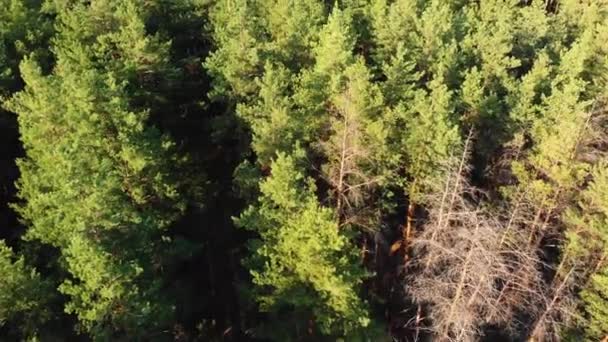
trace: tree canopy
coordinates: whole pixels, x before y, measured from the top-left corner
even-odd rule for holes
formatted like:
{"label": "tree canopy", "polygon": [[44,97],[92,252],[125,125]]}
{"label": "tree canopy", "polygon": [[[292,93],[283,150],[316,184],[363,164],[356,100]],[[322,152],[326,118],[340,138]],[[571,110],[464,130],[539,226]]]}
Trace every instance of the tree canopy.
{"label": "tree canopy", "polygon": [[608,331],[608,3],[603,0],[172,0],[0,0],[0,311],[0,340],[151,341],[380,341],[607,340]]}

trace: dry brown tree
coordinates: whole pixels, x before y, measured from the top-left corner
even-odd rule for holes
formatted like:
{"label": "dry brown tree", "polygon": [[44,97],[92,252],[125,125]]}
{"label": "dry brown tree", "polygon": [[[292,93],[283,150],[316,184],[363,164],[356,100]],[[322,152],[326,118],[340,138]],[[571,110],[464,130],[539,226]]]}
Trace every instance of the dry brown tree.
{"label": "dry brown tree", "polygon": [[[511,185],[504,188],[509,190],[501,209],[501,220],[505,224],[498,248],[514,262],[506,276],[500,283],[500,293],[492,307],[501,309],[492,311],[487,317],[488,323],[510,322],[514,332],[525,333],[532,341],[560,341],[560,334],[576,315],[577,293],[590,276],[589,270],[598,262],[571,252],[565,234],[570,228],[564,220],[564,213],[575,205],[578,195],[588,181],[582,170],[604,158],[607,144],[605,125],[606,120],[601,105],[584,114],[572,145],[551,158],[544,159],[544,163],[529,163],[531,157],[522,152],[517,143],[511,153],[505,153],[502,180]],[[517,164],[526,170],[518,179],[510,173],[510,166]],[[520,317],[528,321],[528,327],[518,327],[516,323]],[[571,178],[554,179],[555,169]],[[554,256],[545,255],[549,250]]]}
{"label": "dry brown tree", "polygon": [[[499,241],[496,247],[505,262],[508,270],[497,283],[499,291],[497,297],[493,298],[492,308],[484,320],[489,324],[502,326],[512,333],[517,334],[523,327],[523,323],[518,319],[525,309],[525,316],[533,317],[537,314],[538,304],[543,298],[543,284],[541,271],[544,266],[538,254],[538,246],[530,243],[529,227],[537,224],[541,221],[543,209],[530,198],[530,189],[526,186],[516,187],[514,192],[494,210],[502,224],[499,235]],[[515,151],[508,151],[504,156],[516,158],[521,154],[516,147]],[[509,165],[512,160],[504,159],[504,165]]]}
{"label": "dry brown tree", "polygon": [[[437,190],[426,198],[428,217],[419,227],[420,233],[412,242],[413,260],[410,266],[412,272],[408,280],[407,290],[415,301],[425,307],[428,328],[437,340],[460,341],[475,341],[483,334],[483,327],[491,313],[495,313],[495,320],[510,316],[503,307],[495,307],[501,292],[500,283],[504,281],[522,260],[535,259],[524,250],[514,249],[505,254],[506,249],[515,245],[504,233],[505,227],[500,217],[493,214],[491,209],[481,204],[486,196],[467,182],[470,138],[466,142],[461,157],[450,161],[446,165],[444,181],[437,186]],[[518,281],[517,286],[526,287]]]}
{"label": "dry brown tree", "polygon": [[[560,335],[576,316],[576,311],[579,299],[576,293],[583,289],[598,266],[602,264],[605,253],[600,250],[594,250],[592,241],[588,243],[586,247],[578,251],[571,245],[565,236],[566,232],[577,234],[577,230],[585,231],[585,227],[578,227],[568,220],[567,210],[575,207],[580,193],[584,190],[591,179],[591,175],[587,172],[582,180],[573,189],[557,188],[555,198],[554,205],[548,212],[538,234],[556,233],[560,235],[559,243],[561,247],[561,252],[559,263],[550,270],[552,275],[543,287],[544,291],[541,300],[538,304],[539,311],[529,331],[529,340],[534,341],[561,341]],[[596,101],[591,109],[585,113],[585,119],[580,128],[575,144],[569,152],[567,160],[575,165],[586,165],[588,170],[601,160],[607,160],[608,140],[608,128],[607,107],[605,101]],[[544,235],[530,241],[538,241],[535,245],[540,247],[540,242]]]}
{"label": "dry brown tree", "polygon": [[375,149],[382,144],[368,133],[369,127],[373,122],[374,111],[378,111],[374,102],[375,95],[372,86],[367,79],[364,69],[356,65],[347,71],[347,78],[343,91],[332,97],[330,109],[331,114],[327,129],[329,134],[328,139],[319,144],[320,149],[326,157],[327,161],[322,170],[322,174],[330,187],[330,197],[334,203],[340,226],[353,225],[369,230],[376,230],[377,218],[377,212],[370,198],[381,177],[375,170]]}

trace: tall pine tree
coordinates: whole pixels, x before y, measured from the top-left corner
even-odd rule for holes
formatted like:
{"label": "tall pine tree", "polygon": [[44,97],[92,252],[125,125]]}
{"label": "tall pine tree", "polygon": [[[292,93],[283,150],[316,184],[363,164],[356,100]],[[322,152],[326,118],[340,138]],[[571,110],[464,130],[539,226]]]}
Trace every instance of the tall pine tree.
{"label": "tall pine tree", "polygon": [[[343,336],[368,326],[370,321],[364,304],[358,296],[358,287],[365,273],[357,262],[357,254],[347,237],[340,232],[333,210],[320,205],[316,197],[314,181],[303,174],[298,165],[303,161],[302,150],[297,150],[296,157],[280,153],[272,163],[272,176],[260,183],[261,195],[256,203],[248,208],[237,221],[238,226],[253,230],[261,237],[251,242],[253,255],[248,261],[256,288],[256,298],[262,310],[284,317],[289,312],[289,321],[296,314],[296,321],[287,327],[289,336],[298,339],[314,332],[308,332],[307,321],[314,321],[314,331],[329,335]],[[290,338],[274,336],[283,340]]]}
{"label": "tall pine tree", "polygon": [[172,241],[162,233],[179,216],[185,206],[180,187],[181,181],[175,178],[174,169],[182,160],[174,154],[174,144],[156,129],[148,125],[148,110],[133,104],[146,95],[144,83],[168,70],[168,44],[157,37],[147,35],[145,29],[146,12],[133,1],[95,1],[88,4],[56,4],[58,37],[54,40],[53,50],[57,63],[51,75],[45,76],[32,57],[23,62],[20,68],[27,87],[8,103],[8,109],[17,113],[26,157],[20,160],[19,197],[25,201],[15,207],[30,227],[25,238],[35,239],[58,248],[68,276],[58,289],[70,299],[64,310],[77,316],[82,330],[99,339],[107,339],[113,336],[127,336],[131,338],[152,338],[166,329],[174,309],[170,300],[161,294],[163,266]]}
{"label": "tall pine tree", "polygon": [[[23,256],[19,257],[15,256],[11,248],[7,247],[3,240],[0,240],[0,273],[2,277],[0,281],[0,333],[6,333],[10,338],[35,339],[43,332],[43,323],[51,318],[51,313],[48,307],[48,303],[53,294],[49,283],[42,280],[40,274],[26,264]],[[4,328],[5,324],[10,326]]]}

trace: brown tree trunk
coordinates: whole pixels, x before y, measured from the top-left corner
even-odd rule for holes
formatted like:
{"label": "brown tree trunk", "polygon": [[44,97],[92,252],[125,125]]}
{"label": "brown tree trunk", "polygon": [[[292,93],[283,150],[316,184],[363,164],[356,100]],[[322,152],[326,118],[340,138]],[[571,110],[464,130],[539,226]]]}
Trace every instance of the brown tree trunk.
{"label": "brown tree trunk", "polygon": [[542,314],[535,324],[528,340],[528,341],[543,340],[539,330],[545,322],[548,315],[550,315],[556,304],[561,297],[562,293],[568,282],[570,277],[576,268],[572,267],[568,273],[567,273],[562,281],[555,291],[553,297],[549,303],[545,308]]}
{"label": "brown tree trunk", "polygon": [[421,304],[418,304],[417,309],[415,323],[415,339],[413,340],[417,341],[419,340],[421,324],[422,320],[423,320],[422,315],[422,308]]}
{"label": "brown tree trunk", "polygon": [[404,264],[408,263],[409,257],[409,246],[412,238],[413,230],[413,224],[415,220],[415,204],[411,201],[408,206],[405,229],[403,231],[403,239],[402,248],[403,252]]}

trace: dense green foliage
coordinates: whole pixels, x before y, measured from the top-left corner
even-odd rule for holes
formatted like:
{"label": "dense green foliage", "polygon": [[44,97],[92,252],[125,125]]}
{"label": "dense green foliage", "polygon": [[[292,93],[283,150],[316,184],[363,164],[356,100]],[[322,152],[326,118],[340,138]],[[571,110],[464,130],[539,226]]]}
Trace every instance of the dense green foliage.
{"label": "dense green foliage", "polygon": [[305,179],[298,171],[294,158],[279,154],[272,164],[273,175],[260,184],[261,195],[258,204],[250,207],[244,212],[238,222],[240,226],[256,230],[260,235],[260,241],[255,240],[251,242],[255,255],[248,261],[252,268],[253,283],[259,287],[260,291],[256,296],[263,311],[277,311],[283,306],[293,306],[301,310],[308,310],[319,321],[321,331],[325,333],[347,333],[358,327],[368,327],[369,321],[365,309],[357,295],[355,288],[362,278],[364,272],[358,265],[356,252],[346,237],[341,235],[334,215],[330,209],[321,207],[314,193],[315,187],[311,179]]}
{"label": "dense green foliage", "polygon": [[21,177],[18,185],[20,198],[29,199],[16,209],[30,226],[25,237],[39,240],[61,249],[63,262],[71,277],[61,284],[59,291],[71,297],[65,312],[76,314],[84,329],[110,336],[115,331],[145,336],[151,328],[160,326],[172,310],[157,293],[159,285],[154,275],[162,262],[162,251],[169,248],[159,233],[184,209],[176,183],[170,179],[170,164],[179,164],[170,156],[172,144],[156,130],[143,126],[148,116],[145,110],[131,107],[126,93],[129,83],[140,75],[166,72],[166,44],[145,34],[141,15],[133,2],[109,3],[94,7],[75,6],[58,14],[58,31],[54,41],[55,64],[53,75],[43,76],[38,66],[29,58],[22,63],[21,72],[27,87],[9,102],[7,108],[19,114],[21,138],[28,156],[19,162]]}
{"label": "dense green foliage", "polygon": [[590,259],[592,267],[588,286],[584,290],[581,295],[584,302],[584,310],[589,320],[583,326],[588,339],[601,339],[608,330],[608,312],[606,308],[606,300],[608,292],[608,279],[607,268],[605,264],[605,252],[608,247],[608,207],[606,206],[608,193],[608,174],[605,164],[599,164],[593,173],[593,182],[581,195],[581,210],[577,215],[573,215],[572,226],[576,228],[569,231],[567,236],[569,240],[568,246],[577,257]]}
{"label": "dense green foliage", "polygon": [[166,341],[227,340],[467,341],[504,339],[544,341],[571,340],[599,341],[608,338],[608,4],[605,0],[171,0],[0,0],[0,319],[0,340]]}
{"label": "dense green foliage", "polygon": [[26,265],[23,256],[15,260],[14,252],[2,242],[0,242],[0,269],[2,276],[0,283],[2,290],[0,297],[0,324],[7,322],[18,322],[18,323],[26,336],[35,336],[44,321],[48,319],[49,311],[46,307],[49,297],[52,296],[50,287],[41,278],[37,272]]}

